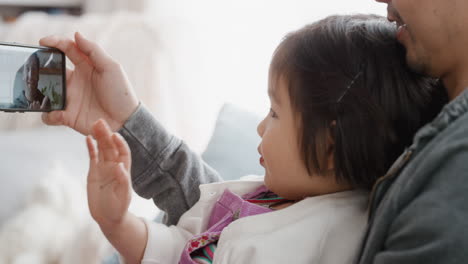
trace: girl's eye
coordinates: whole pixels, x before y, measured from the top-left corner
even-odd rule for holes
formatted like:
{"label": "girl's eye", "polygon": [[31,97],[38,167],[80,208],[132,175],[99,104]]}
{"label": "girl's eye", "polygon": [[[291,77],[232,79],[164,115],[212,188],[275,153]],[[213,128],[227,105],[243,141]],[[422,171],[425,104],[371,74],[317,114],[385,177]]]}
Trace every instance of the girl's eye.
{"label": "girl's eye", "polygon": [[278,117],[276,113],[277,112],[272,111],[274,110],[270,108],[270,116],[273,118],[277,118]]}

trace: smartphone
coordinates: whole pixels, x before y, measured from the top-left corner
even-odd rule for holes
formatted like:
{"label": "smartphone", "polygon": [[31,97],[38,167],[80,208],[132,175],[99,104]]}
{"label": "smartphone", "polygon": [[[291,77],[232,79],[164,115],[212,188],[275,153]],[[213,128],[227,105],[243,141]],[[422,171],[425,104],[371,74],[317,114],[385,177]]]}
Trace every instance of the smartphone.
{"label": "smartphone", "polygon": [[64,53],[59,50],[54,48],[24,45],[13,43],[0,42],[0,111],[9,112],[47,112],[65,109],[66,89],[66,61]]}

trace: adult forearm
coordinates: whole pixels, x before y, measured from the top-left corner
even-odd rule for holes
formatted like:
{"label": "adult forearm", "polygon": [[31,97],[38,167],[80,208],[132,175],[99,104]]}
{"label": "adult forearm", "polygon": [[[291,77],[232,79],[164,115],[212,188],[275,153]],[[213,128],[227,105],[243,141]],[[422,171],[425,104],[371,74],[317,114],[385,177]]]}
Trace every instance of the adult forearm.
{"label": "adult forearm", "polygon": [[144,254],[148,237],[148,232],[145,224],[143,220],[130,213],[127,213],[120,223],[99,223],[101,230],[109,241],[125,260],[127,264],[140,263]]}
{"label": "adult forearm", "polygon": [[170,225],[175,225],[183,214],[198,201],[200,194],[198,186],[201,184],[214,182],[222,180],[214,169],[204,163],[200,156],[190,150],[190,148],[179,139],[170,134],[141,104],[136,111],[119,131],[129,144],[132,154],[132,185],[136,193],[147,199],[153,199],[158,208],[166,212],[167,216],[165,224]]}

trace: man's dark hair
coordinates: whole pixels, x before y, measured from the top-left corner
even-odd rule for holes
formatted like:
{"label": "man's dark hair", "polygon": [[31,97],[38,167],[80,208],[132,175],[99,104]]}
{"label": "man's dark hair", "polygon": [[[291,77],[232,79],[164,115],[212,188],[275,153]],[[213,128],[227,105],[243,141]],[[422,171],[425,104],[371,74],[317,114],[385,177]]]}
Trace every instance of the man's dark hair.
{"label": "man's dark hair", "polygon": [[[282,77],[286,82],[293,109],[299,113],[299,142],[302,156],[309,174],[327,175],[329,155],[333,155],[334,174],[338,182],[347,182],[358,188],[370,189],[378,178],[384,175],[394,161],[412,141],[413,136],[418,129],[434,118],[448,99],[445,91],[439,81],[411,72],[405,61],[405,49],[396,41],[396,26],[382,17],[373,15],[354,15],[350,16],[332,16],[307,26],[286,36],[275,52],[270,69],[270,80],[273,90]],[[333,148],[328,144],[330,137],[333,142]]]}
{"label": "man's dark hair", "polygon": [[39,69],[40,65],[40,60],[37,54],[36,53],[32,53],[28,58],[25,63],[25,65],[33,63],[33,64],[37,66],[37,69]]}

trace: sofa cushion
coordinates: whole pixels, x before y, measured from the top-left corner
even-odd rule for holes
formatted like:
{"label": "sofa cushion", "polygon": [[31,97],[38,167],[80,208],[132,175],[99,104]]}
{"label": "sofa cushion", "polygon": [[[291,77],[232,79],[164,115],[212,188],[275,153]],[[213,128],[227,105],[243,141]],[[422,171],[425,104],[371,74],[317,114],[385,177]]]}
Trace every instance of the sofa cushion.
{"label": "sofa cushion", "polygon": [[203,160],[218,171],[224,180],[229,180],[238,179],[242,176],[251,174],[264,175],[264,170],[259,163],[259,155],[257,148],[260,142],[260,138],[257,133],[257,126],[261,118],[252,113],[239,108],[231,104],[225,104],[222,108],[218,116],[213,134],[206,149],[202,155]]}

